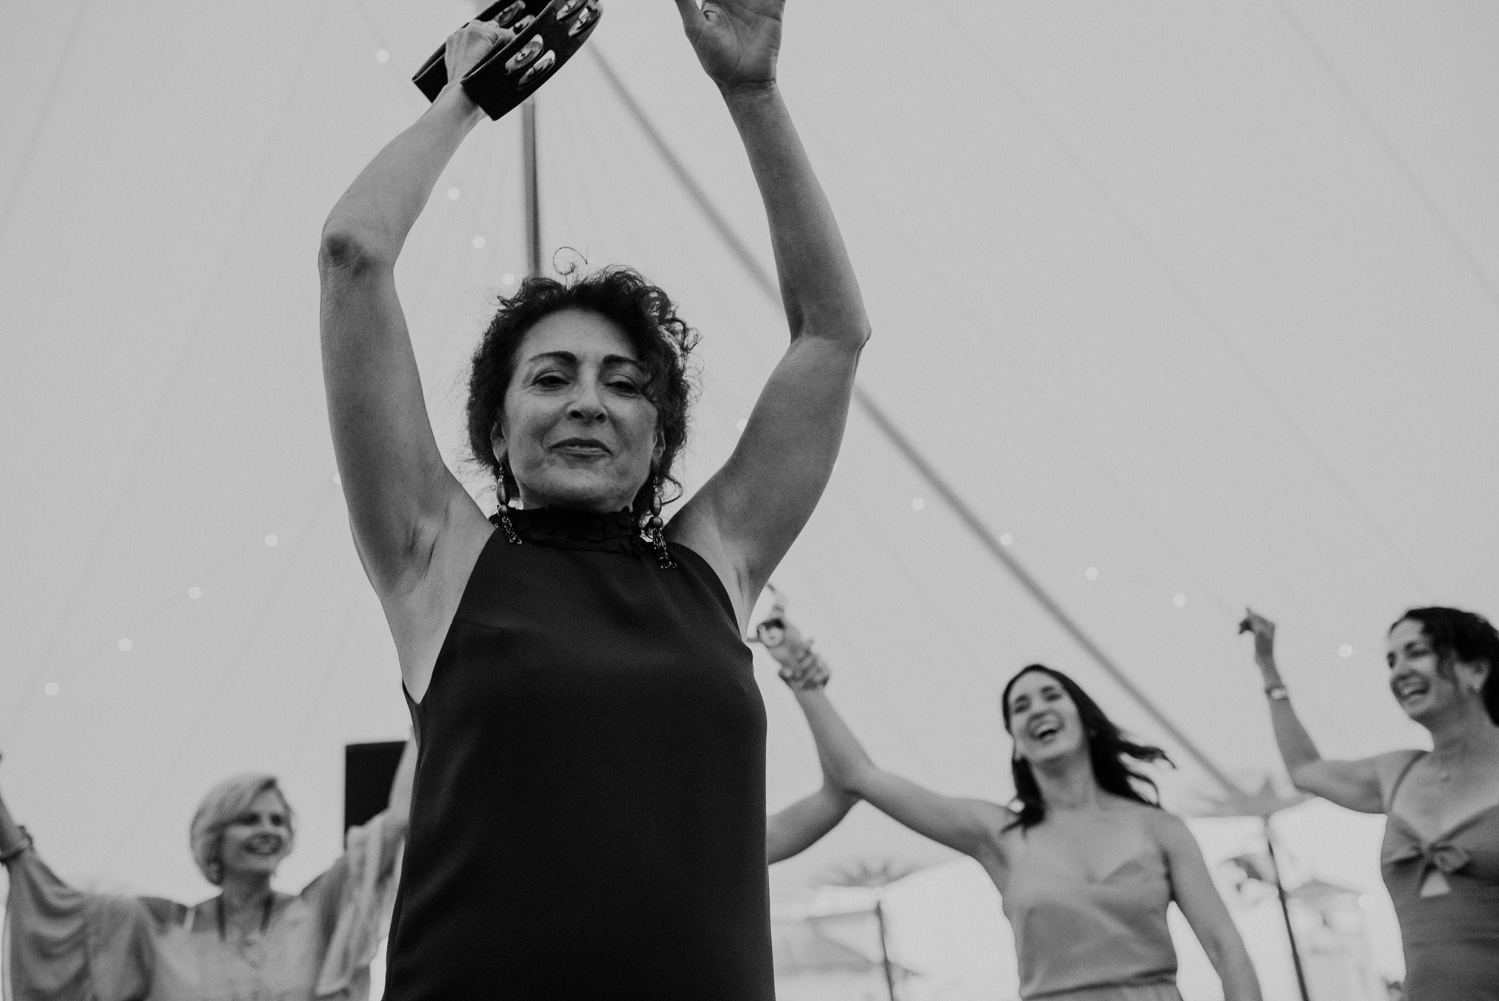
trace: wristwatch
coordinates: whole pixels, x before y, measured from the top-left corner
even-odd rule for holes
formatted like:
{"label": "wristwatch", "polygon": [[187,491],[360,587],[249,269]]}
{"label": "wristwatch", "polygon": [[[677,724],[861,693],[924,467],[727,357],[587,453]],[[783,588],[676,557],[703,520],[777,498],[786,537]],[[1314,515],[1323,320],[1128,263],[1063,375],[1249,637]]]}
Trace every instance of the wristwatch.
{"label": "wristwatch", "polygon": [[1268,699],[1273,702],[1287,701],[1289,698],[1289,692],[1287,688],[1284,684],[1278,683],[1265,688],[1265,694]]}

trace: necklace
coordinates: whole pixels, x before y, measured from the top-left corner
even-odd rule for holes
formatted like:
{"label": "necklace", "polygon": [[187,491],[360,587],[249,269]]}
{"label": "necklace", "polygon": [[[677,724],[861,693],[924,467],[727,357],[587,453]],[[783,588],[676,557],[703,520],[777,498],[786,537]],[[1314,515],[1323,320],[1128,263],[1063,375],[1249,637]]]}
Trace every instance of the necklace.
{"label": "necklace", "polygon": [[1440,782],[1446,783],[1451,781],[1455,770],[1464,765],[1469,755],[1460,747],[1453,754],[1453,761],[1442,761],[1435,750],[1431,754],[1431,760]]}
{"label": "necklace", "polygon": [[[226,909],[222,893],[215,900],[216,917],[220,939],[226,941],[228,937],[228,925],[226,917]],[[274,902],[275,895],[272,891],[266,897],[262,906],[262,915],[259,930],[260,934],[264,934],[269,924]]]}

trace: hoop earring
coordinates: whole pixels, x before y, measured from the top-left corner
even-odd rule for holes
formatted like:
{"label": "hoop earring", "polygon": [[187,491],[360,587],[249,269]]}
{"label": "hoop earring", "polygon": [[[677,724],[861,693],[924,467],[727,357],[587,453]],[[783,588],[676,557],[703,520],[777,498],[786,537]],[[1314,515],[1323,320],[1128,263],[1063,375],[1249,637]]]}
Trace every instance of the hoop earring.
{"label": "hoop earring", "polygon": [[509,544],[516,545],[521,545],[522,541],[516,533],[508,514],[510,497],[508,480],[511,475],[507,460],[501,460],[496,482],[496,490],[498,501],[496,516]]}
{"label": "hoop earring", "polygon": [[661,477],[658,473],[653,475],[650,492],[649,509],[650,513],[645,524],[645,536],[654,549],[659,567],[664,570],[675,569],[677,565],[671,557],[665,543],[663,532],[664,522],[662,518]]}

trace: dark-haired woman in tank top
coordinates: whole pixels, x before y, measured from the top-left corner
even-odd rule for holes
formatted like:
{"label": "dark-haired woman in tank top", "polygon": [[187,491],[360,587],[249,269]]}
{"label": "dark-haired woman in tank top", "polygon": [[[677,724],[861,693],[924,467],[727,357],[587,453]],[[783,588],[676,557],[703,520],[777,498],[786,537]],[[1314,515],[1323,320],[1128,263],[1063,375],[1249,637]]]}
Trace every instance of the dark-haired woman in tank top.
{"label": "dark-haired woman in tank top", "polygon": [[1428,607],[1408,610],[1387,634],[1388,685],[1404,713],[1432,733],[1432,751],[1402,749],[1355,761],[1324,761],[1294,710],[1274,659],[1275,624],[1250,610],[1241,628],[1254,634],[1254,658],[1262,673],[1277,745],[1295,786],[1349,809],[1388,816],[1380,866],[1401,927],[1406,965],[1405,991],[1408,1001],[1499,1001],[1499,679],[1499,632],[1482,616],[1452,608]]}
{"label": "dark-haired woman in tank top", "polygon": [[1181,1001],[1175,983],[1177,960],[1166,922],[1169,903],[1177,902],[1221,977],[1225,1001],[1259,1001],[1262,995],[1246,949],[1212,881],[1194,838],[1182,820],[1160,808],[1140,787],[1154,791],[1154,783],[1131,763],[1164,760],[1161,749],[1131,742],[1082,689],[1062,672],[1031,664],[1010,680],[1000,701],[1005,726],[1014,739],[1012,773],[1017,791],[1016,810],[988,801],[944,796],[875,766],[821,690],[802,694],[801,700],[830,778],[908,827],[976,859],[993,880],[1014,933],[1022,998],[1052,1001]]}
{"label": "dark-haired woman in tank top", "polygon": [[[483,115],[459,85],[448,86],[425,114],[372,160],[327,218],[321,251],[323,360],[333,435],[357,548],[394,636],[420,744],[410,836],[388,957],[389,1001],[469,998],[766,1001],[774,997],[766,865],[765,714],[742,637],[758,594],[816,506],[841,442],[858,358],[870,331],[858,288],[835,223],[775,83],[784,0],[676,0],[688,38],[738,128],[766,208],[791,338],[728,462],[666,524],[661,514],[687,427],[689,330],[666,293],[625,268],[560,282],[533,277],[500,306],[475,355],[468,412],[469,445],[494,476],[501,509],[488,519],[447,467],[433,437],[394,277],[397,254],[451,156]],[[447,41],[449,81],[512,36],[490,23],[469,24]]]}

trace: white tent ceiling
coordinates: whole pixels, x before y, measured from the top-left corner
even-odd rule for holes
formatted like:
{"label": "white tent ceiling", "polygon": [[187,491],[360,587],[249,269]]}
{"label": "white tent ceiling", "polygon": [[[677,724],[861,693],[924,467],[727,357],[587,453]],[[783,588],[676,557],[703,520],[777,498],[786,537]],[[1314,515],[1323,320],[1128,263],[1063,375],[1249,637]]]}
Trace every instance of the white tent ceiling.
{"label": "white tent ceiling", "polygon": [[[1310,727],[1330,754],[1360,755],[1420,740],[1383,690],[1381,634],[1404,606],[1433,601],[1498,611],[1499,481],[1499,181],[1499,8],[1475,1],[1351,8],[1341,4],[793,3],[782,61],[782,84],[843,224],[876,323],[861,382],[1019,559],[1168,715],[1228,771],[1249,781],[1277,768],[1255,676],[1233,625],[1247,602],[1282,622],[1283,666]],[[471,7],[458,1],[274,0],[252,5],[70,2],[0,9],[0,506],[5,655],[0,673],[0,782],[53,861],[76,879],[189,897],[202,891],[185,850],[185,826],[200,792],[225,773],[261,767],[284,775],[304,825],[289,877],[313,873],[337,844],[343,743],[402,734],[406,719],[387,633],[350,545],[326,430],[317,348],[315,251],[322,218],[360,166],[425,105],[406,78]],[[1162,735],[991,559],[866,419],[856,415],[827,498],[776,579],[836,670],[832,693],[879,761],[940,789],[1003,798],[1009,785],[995,695],[1009,673],[1035,659],[1069,670],[1141,736]],[[721,461],[783,341],[784,327],[636,129],[586,54],[541,94],[544,239],[559,261],[630,262],[673,292],[705,336],[689,486]],[[406,250],[399,277],[440,438],[457,463],[464,356],[505,274],[524,271],[516,123],[483,127],[456,159]],[[759,204],[728,119],[684,42],[671,3],[611,0],[595,41],[736,230],[769,261]],[[789,889],[854,856],[942,857],[862,807],[846,826],[776,876]],[[816,785],[812,743],[765,660],[772,806]],[[1171,802],[1183,806],[1212,786],[1179,752]]]}

